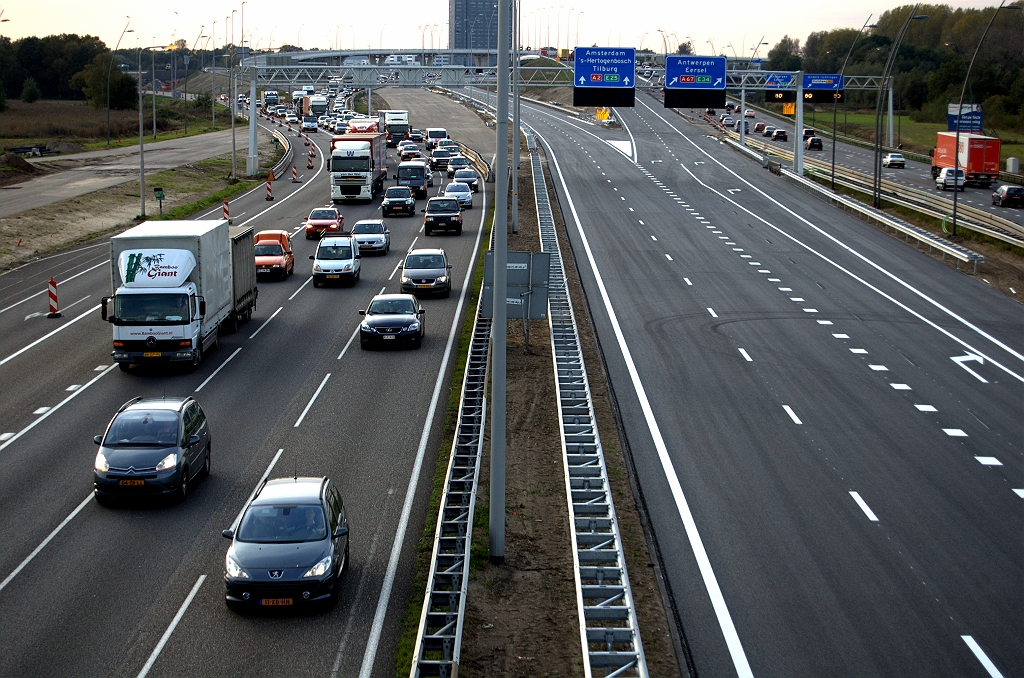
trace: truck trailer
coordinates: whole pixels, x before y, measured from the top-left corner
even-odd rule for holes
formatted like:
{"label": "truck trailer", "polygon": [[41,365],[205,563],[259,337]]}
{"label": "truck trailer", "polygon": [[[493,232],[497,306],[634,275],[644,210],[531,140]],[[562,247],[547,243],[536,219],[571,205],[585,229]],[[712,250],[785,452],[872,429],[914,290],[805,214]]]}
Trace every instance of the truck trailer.
{"label": "truck trailer", "polygon": [[131,364],[179,362],[198,366],[206,352],[216,347],[221,329],[231,331],[251,317],[258,297],[252,227],[230,227],[225,219],[211,220],[146,222],[110,239],[111,296],[102,298],[101,317],[113,324],[113,358],[125,372]]}
{"label": "truck trailer", "polygon": [[331,175],[331,198],[335,204],[347,199],[363,200],[372,200],[377,193],[383,190],[387,176],[386,161],[386,134],[377,132],[365,133],[350,132],[344,135],[332,137],[330,165]]}
{"label": "truck trailer", "polygon": [[[960,132],[959,151],[956,166],[964,171],[965,183],[978,185],[987,189],[992,182],[998,181],[1001,142],[999,138],[970,133]],[[954,156],[956,152],[956,132],[938,132],[936,145],[929,154],[931,158],[931,174],[934,180],[943,168],[954,168]]]}

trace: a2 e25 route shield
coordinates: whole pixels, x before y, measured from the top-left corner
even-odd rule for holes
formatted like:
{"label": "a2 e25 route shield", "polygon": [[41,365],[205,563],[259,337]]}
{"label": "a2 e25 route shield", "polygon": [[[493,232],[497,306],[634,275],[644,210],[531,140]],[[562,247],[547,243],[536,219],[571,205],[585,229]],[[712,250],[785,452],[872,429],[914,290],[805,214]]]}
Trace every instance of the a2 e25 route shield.
{"label": "a2 e25 route shield", "polygon": [[726,59],[722,57],[684,55],[667,57],[665,77],[665,106],[671,108],[719,107],[725,105],[726,71]]}
{"label": "a2 e25 route shield", "polygon": [[612,106],[633,107],[635,99],[635,48],[587,47],[576,47],[574,54],[574,72],[573,105],[578,106]]}

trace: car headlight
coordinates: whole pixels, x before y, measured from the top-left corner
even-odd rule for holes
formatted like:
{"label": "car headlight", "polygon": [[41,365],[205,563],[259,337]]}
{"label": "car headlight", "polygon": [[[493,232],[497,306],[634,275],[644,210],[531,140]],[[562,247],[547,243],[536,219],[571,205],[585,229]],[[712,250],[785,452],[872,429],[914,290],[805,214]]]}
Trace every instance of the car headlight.
{"label": "car headlight", "polygon": [[346,264],[343,269],[343,271],[349,271],[352,269],[352,265],[350,264]]}
{"label": "car headlight", "polygon": [[418,331],[420,328],[420,323],[418,322],[413,322],[407,327],[407,331],[412,332]]}
{"label": "car headlight", "polygon": [[314,272],[322,272],[322,270],[319,264],[314,264],[313,269]]}
{"label": "car headlight", "polygon": [[406,201],[405,201],[407,205],[411,205],[415,204],[413,199],[406,199]]}
{"label": "car headlight", "polygon": [[226,555],[225,565],[225,569],[228,575],[233,578],[249,578],[249,575],[238,564],[232,557],[231,553],[229,551]]}
{"label": "car headlight", "polygon": [[173,469],[176,465],[178,458],[177,453],[170,453],[157,464],[155,468],[158,471]]}
{"label": "car headlight", "polygon": [[411,283],[411,278],[408,277],[403,275],[400,280],[401,283]]}
{"label": "car headlight", "polygon": [[436,280],[441,283],[447,282],[448,278],[447,276],[439,276]]}
{"label": "car headlight", "polygon": [[105,456],[102,452],[98,452],[95,461],[94,465],[96,470],[102,472],[107,472],[109,468],[109,464]]}
{"label": "car headlight", "polygon": [[331,564],[332,558],[329,554],[308,570],[302,577],[320,577],[328,570]]}

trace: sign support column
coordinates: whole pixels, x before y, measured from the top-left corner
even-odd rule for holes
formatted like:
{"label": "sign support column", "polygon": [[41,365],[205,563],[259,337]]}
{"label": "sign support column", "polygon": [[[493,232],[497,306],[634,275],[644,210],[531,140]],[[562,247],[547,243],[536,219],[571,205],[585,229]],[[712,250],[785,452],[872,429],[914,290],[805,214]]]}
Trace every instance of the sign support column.
{"label": "sign support column", "polygon": [[746,99],[745,97],[746,91],[744,86],[741,91],[740,118],[741,116],[740,133],[740,144],[745,147],[746,141],[746,127],[747,127],[745,114],[746,108]]}
{"label": "sign support column", "polygon": [[508,176],[508,146],[509,36],[510,0],[497,0],[498,20],[496,102],[496,155],[495,210],[493,222],[494,244],[494,306],[491,342],[492,349],[491,446],[489,498],[489,548],[490,562],[498,564],[503,563],[505,547],[506,385],[507,314],[506,310],[507,276]]}
{"label": "sign support column", "polygon": [[257,134],[256,124],[257,112],[256,81],[256,68],[254,64],[250,69],[250,89],[249,122],[248,149],[246,174],[251,177],[257,175],[259,168],[258,157]]}
{"label": "sign support column", "polygon": [[894,145],[894,116],[893,85],[893,79],[889,80],[887,113],[888,117],[887,124],[887,144],[891,149]]}
{"label": "sign support column", "polygon": [[803,176],[803,128],[804,124],[803,117],[804,96],[803,77],[803,72],[798,72],[795,77],[797,82],[794,134],[794,172],[801,177]]}

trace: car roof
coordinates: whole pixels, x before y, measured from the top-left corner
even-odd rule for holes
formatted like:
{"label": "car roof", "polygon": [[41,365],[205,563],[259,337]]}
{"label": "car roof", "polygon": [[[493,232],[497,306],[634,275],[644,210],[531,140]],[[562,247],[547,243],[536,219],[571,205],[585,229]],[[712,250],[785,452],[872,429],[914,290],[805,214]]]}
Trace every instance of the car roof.
{"label": "car roof", "polygon": [[262,505],[287,501],[319,501],[322,487],[327,480],[323,477],[299,477],[295,478],[278,478],[267,481],[261,488],[252,502],[253,505]]}
{"label": "car roof", "polygon": [[444,255],[445,251],[440,248],[418,248],[410,251],[407,255],[420,254],[439,254]]}
{"label": "car roof", "polygon": [[141,398],[126,403],[119,411],[142,409],[153,410],[163,410],[176,411],[180,410],[187,401],[191,400],[191,397]]}
{"label": "car roof", "polygon": [[349,236],[329,236],[321,239],[318,245],[328,245],[351,244],[352,238]]}
{"label": "car roof", "polygon": [[415,303],[417,303],[416,297],[410,294],[396,293],[377,294],[371,299],[371,303],[378,300],[410,299]]}
{"label": "car roof", "polygon": [[446,185],[445,190],[446,191],[451,188],[465,189],[467,192],[471,188],[466,184],[462,182],[451,182]]}

